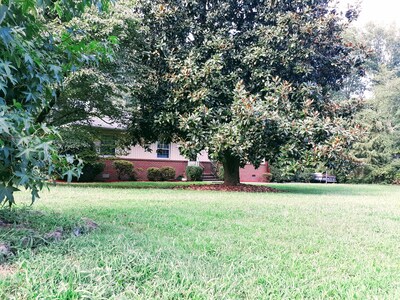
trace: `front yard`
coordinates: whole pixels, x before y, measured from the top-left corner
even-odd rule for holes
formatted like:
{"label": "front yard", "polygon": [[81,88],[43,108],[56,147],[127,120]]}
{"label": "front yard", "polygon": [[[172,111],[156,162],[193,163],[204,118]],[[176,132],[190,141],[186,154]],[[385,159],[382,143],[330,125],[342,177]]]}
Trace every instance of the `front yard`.
{"label": "front yard", "polygon": [[[90,218],[101,226],[89,234],[67,238],[49,245],[20,251],[17,256],[0,265],[0,299],[243,299],[297,299],[306,298],[333,299],[358,298],[400,299],[400,187],[390,186],[311,185],[286,184],[272,186],[285,191],[281,193],[231,193],[160,189],[140,189],[60,186],[44,193],[33,208],[60,217],[45,221],[47,227],[66,226],[68,219]],[[14,228],[1,228],[0,241],[16,235]],[[17,194],[17,204],[29,203],[29,194]]]}

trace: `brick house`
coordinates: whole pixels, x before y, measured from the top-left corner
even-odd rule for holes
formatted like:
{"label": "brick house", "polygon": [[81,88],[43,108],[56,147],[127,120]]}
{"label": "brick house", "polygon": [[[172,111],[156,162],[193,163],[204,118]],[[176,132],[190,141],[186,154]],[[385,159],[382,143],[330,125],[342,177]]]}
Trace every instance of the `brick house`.
{"label": "brick house", "polygon": [[[185,170],[188,165],[197,165],[203,168],[204,179],[216,180],[216,166],[208,157],[205,151],[199,154],[196,161],[191,161],[181,155],[177,144],[173,143],[167,143],[157,142],[149,145],[150,151],[146,151],[142,146],[134,146],[129,149],[124,150],[120,150],[115,147],[115,136],[124,128],[121,126],[112,125],[98,120],[92,122],[92,126],[96,128],[98,132],[99,139],[96,143],[98,153],[104,158],[106,166],[103,172],[98,177],[99,180],[112,181],[117,180],[117,175],[112,165],[112,163],[115,158],[126,160],[133,163],[138,175],[138,180],[147,180],[147,174],[146,170],[151,167],[156,167],[158,168],[166,166],[173,167],[176,171],[176,177],[185,178]],[[257,169],[253,166],[250,163],[240,170],[240,178],[242,182],[264,182],[265,178],[264,174],[269,172],[269,168],[268,163],[264,163]]]}

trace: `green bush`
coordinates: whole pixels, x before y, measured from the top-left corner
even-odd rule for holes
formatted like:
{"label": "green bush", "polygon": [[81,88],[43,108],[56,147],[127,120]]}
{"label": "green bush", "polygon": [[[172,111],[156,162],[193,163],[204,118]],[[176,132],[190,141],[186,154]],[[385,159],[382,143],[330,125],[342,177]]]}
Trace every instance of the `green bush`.
{"label": "green bush", "polygon": [[378,166],[369,164],[359,167],[346,178],[348,182],[353,183],[383,183],[390,184],[395,183],[398,181],[397,177],[400,172],[400,159],[396,159],[388,164],[382,166]]}
{"label": "green bush", "polygon": [[149,181],[161,181],[162,179],[162,177],[161,172],[159,168],[152,167],[147,169],[147,177]]}
{"label": "green bush", "polygon": [[278,182],[278,183],[287,181],[288,180],[284,177],[283,177],[282,173],[279,168],[272,165],[270,166],[271,182]]}
{"label": "green bush", "polygon": [[105,163],[100,161],[95,161],[97,162],[87,163],[85,164],[82,170],[82,173],[78,180],[78,181],[83,182],[89,182],[94,181],[96,176],[100,174],[104,169],[105,167]]}
{"label": "green bush", "polygon": [[262,176],[265,182],[271,182],[272,176],[272,174],[270,173],[264,173]]}
{"label": "green bush", "polygon": [[160,168],[161,177],[163,181],[167,181],[174,180],[176,176],[176,170],[174,168],[166,166],[167,167],[164,167]]}
{"label": "green bush", "polygon": [[313,173],[315,173],[315,170],[313,169],[305,169],[304,171],[296,173],[296,174],[293,179],[293,181],[297,182],[310,183],[313,177]]}
{"label": "green bush", "polygon": [[202,180],[203,170],[201,167],[197,166],[187,166],[186,169],[186,175],[188,180],[191,181],[200,181]]}
{"label": "green bush", "polygon": [[79,158],[83,160],[83,164],[82,172],[81,176],[79,178],[73,177],[73,181],[84,182],[90,182],[94,181],[97,175],[101,173],[104,169],[105,167],[105,163],[99,160],[97,153],[93,150],[87,149],[85,149],[78,153]]}
{"label": "green bush", "polygon": [[271,165],[270,168],[270,173],[265,173],[270,175],[268,175],[264,175],[264,179],[267,176],[271,182],[276,182],[280,183],[285,182],[303,182],[307,183],[311,182],[312,176],[312,174],[318,171],[318,168],[314,169],[307,168],[294,174],[290,175],[284,175],[283,173],[278,166]]}
{"label": "green bush", "polygon": [[136,174],[135,172],[133,163],[130,162],[125,160],[115,160],[113,163],[113,165],[117,172],[118,178],[120,180],[136,180]]}
{"label": "green bush", "polygon": [[[73,181],[88,182],[94,181],[97,175],[101,173],[104,170],[105,166],[104,162],[101,161],[95,149],[94,141],[95,137],[84,128],[79,126],[73,126],[69,127],[60,129],[60,134],[62,138],[58,145],[57,144],[60,155],[61,154],[77,155],[83,162],[83,167],[81,176],[79,178],[73,177]],[[77,165],[78,161],[75,162]]]}

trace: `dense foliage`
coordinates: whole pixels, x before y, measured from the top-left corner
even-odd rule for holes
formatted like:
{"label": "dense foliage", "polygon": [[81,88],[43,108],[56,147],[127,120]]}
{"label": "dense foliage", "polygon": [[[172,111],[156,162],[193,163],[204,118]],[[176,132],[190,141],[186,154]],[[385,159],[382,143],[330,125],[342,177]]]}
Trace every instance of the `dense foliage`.
{"label": "dense foliage", "polygon": [[400,123],[400,76],[399,59],[400,31],[396,26],[388,27],[383,27],[372,24],[368,24],[365,28],[354,30],[353,35],[355,40],[360,39],[369,47],[371,54],[366,68],[369,80],[364,83],[370,91],[371,95],[367,101],[365,107],[356,117],[359,123],[365,128],[365,133],[364,138],[354,145],[352,152],[353,156],[361,163],[360,167],[354,169],[347,179],[353,182],[366,183],[392,183],[399,174],[400,168],[399,153],[400,155],[400,137],[399,133]]}
{"label": "dense foliage", "polygon": [[51,103],[52,108],[45,117],[47,123],[57,126],[74,122],[84,123],[90,125],[94,119],[100,118],[109,123],[116,122],[121,124],[129,111],[124,105],[130,88],[134,83],[131,76],[137,66],[133,67],[135,54],[134,50],[137,22],[132,7],[134,0],[119,0],[105,13],[100,13],[94,8],[86,10],[81,18],[76,18],[69,22],[67,26],[74,26],[85,32],[85,34],[98,40],[106,40],[113,45],[114,54],[110,60],[94,65],[86,65],[78,71],[71,74],[65,80],[63,90],[59,97]]}
{"label": "dense foliage", "polygon": [[165,166],[165,167],[158,168],[154,167],[151,167],[147,169],[147,177],[149,181],[170,181],[175,179],[176,175],[176,170],[172,167]]}
{"label": "dense foliage", "polygon": [[136,180],[136,173],[134,169],[134,164],[128,161],[124,160],[115,160],[113,163],[113,165],[117,172],[118,178],[120,180]]}
{"label": "dense foliage", "polygon": [[[71,126],[67,127],[63,127],[58,130],[61,137],[61,140],[57,142],[57,148],[59,153],[63,155],[68,155],[78,157],[81,162],[82,160],[82,171],[79,177],[73,176],[73,181],[89,182],[95,180],[96,176],[104,170],[105,166],[104,162],[102,162],[96,150],[95,141],[96,143],[96,136],[88,132],[84,126]],[[78,162],[75,160],[74,165]]]}
{"label": "dense foliage", "polygon": [[147,177],[149,181],[160,181],[162,180],[162,176],[159,168],[153,167],[151,167],[147,169]]}
{"label": "dense foliage", "polygon": [[133,113],[130,131],[132,141],[143,143],[159,139],[178,142],[182,145],[181,152],[192,160],[201,150],[207,150],[212,159],[223,164],[225,184],[237,184],[239,180],[239,168],[249,162],[257,167],[265,160],[274,161],[284,173],[293,173],[309,165],[313,165],[321,161],[333,168],[346,165],[348,159],[346,153],[359,129],[351,123],[351,117],[361,104],[355,100],[338,102],[331,94],[341,89],[345,80],[351,75],[364,73],[362,66],[365,54],[362,48],[343,39],[342,34],[358,13],[351,9],[344,13],[334,9],[330,0],[266,1],[236,1],[230,0],[208,1],[158,1],[141,0],[138,5],[142,24],[140,32],[143,37],[140,51],[142,67],[138,71],[137,89],[133,90],[132,109]]}
{"label": "dense foliage", "polygon": [[203,168],[202,168],[198,166],[187,166],[186,169],[186,176],[188,181],[200,181],[202,180],[203,172]]}
{"label": "dense foliage", "polygon": [[47,113],[52,100],[57,98],[64,82],[64,78],[83,64],[96,63],[101,57],[110,55],[107,45],[108,41],[96,41],[88,37],[76,27],[64,27],[63,25],[82,13],[87,6],[96,5],[100,8],[105,8],[108,4],[108,0],[90,0],[78,2],[70,0],[62,1],[52,1],[2,1],[0,8],[0,126],[0,164],[1,168],[0,189],[0,203],[7,201],[10,205],[14,203],[13,192],[22,186],[32,191],[32,202],[38,197],[38,192],[44,185],[46,180],[52,178],[58,171],[70,179],[75,175],[79,175],[79,170],[74,164],[74,159],[68,156],[64,157],[58,155],[53,143],[56,136],[55,130],[40,122],[43,114]]}
{"label": "dense foliage", "polygon": [[161,176],[163,181],[167,181],[174,180],[176,176],[176,170],[172,167],[164,166],[166,167],[161,167],[160,170]]}

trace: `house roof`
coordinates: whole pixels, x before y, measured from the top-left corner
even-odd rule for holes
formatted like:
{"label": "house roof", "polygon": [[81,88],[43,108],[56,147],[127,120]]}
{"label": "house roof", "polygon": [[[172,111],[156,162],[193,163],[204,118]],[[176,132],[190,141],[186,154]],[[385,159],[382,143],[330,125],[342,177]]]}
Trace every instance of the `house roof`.
{"label": "house roof", "polygon": [[123,124],[115,122],[111,120],[107,117],[103,118],[94,117],[88,120],[89,125],[96,128],[112,129],[119,130],[126,130],[127,128],[127,126]]}

